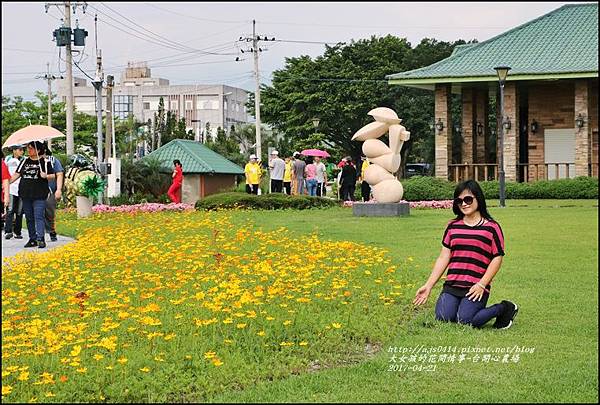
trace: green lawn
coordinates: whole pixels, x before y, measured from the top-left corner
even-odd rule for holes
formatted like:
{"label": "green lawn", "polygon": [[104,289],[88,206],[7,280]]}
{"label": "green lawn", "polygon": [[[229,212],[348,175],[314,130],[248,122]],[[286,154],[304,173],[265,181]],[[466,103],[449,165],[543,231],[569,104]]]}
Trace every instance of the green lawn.
{"label": "green lawn", "polygon": [[[451,210],[413,210],[407,218],[356,218],[348,208],[304,211],[239,211],[232,213],[233,221],[246,222],[250,220],[269,231],[283,226],[298,234],[309,234],[316,231],[323,239],[356,241],[388,250],[393,264],[401,268],[395,275],[406,288],[398,301],[391,306],[384,326],[389,332],[387,340],[374,342],[362,357],[338,355],[336,360],[318,368],[314,366],[298,374],[256,384],[238,391],[228,388],[205,399],[212,402],[542,402],[598,402],[598,202],[594,200],[507,200],[507,208],[498,209],[498,201],[488,201],[491,215],[502,225],[506,242],[506,254],[503,265],[495,280],[490,304],[507,298],[519,304],[520,310],[514,326],[506,331],[497,331],[488,326],[482,330],[436,322],[433,316],[433,308],[441,285],[440,281],[425,306],[415,311],[410,305],[415,291],[427,278],[440,249],[440,241],[445,225],[452,216]],[[534,349],[534,353],[522,353],[517,362],[473,362],[471,353],[463,363],[437,362],[434,371],[387,371],[393,364],[389,347],[418,347],[426,348],[453,347],[459,352],[464,348],[486,348],[525,347]],[[58,223],[59,233],[76,236],[83,229],[109,224],[112,220],[110,215],[90,220],[74,220],[74,214],[63,214]]]}

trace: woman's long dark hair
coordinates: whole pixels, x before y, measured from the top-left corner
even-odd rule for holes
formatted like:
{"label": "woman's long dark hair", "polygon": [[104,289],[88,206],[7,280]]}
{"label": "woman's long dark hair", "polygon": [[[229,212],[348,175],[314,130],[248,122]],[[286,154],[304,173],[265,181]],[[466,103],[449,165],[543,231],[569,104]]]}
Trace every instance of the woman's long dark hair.
{"label": "woman's long dark hair", "polygon": [[457,216],[457,220],[463,219],[464,215],[461,210],[459,205],[456,202],[456,198],[458,198],[463,191],[468,190],[472,193],[477,201],[478,205],[478,210],[483,218],[487,219],[488,221],[492,221],[493,219],[487,210],[487,206],[483,192],[480,186],[476,181],[472,180],[468,180],[458,184],[454,191],[453,211]]}

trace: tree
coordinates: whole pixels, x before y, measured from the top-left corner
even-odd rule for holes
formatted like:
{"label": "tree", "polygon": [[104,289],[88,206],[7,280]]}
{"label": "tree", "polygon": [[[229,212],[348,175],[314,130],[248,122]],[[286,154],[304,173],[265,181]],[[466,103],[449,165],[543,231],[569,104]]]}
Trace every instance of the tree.
{"label": "tree", "polygon": [[241,166],[244,166],[246,160],[244,156],[240,151],[240,145],[233,136],[228,136],[222,128],[218,126],[216,138],[208,137],[205,143],[207,147],[231,161]]}
{"label": "tree", "polygon": [[[23,101],[22,97],[16,96],[13,98],[6,96],[2,96],[2,142],[14,132],[30,124],[39,125],[47,125],[47,112],[48,98],[46,94],[38,91],[35,92],[36,101]],[[97,122],[95,116],[86,114],[79,111],[74,111],[74,140],[75,144],[78,149],[85,148],[97,151]],[[66,134],[66,120],[65,103],[61,102],[55,102],[55,94],[52,98],[52,127]],[[66,151],[66,138],[58,138],[53,141],[53,146],[54,152],[63,153]]]}
{"label": "tree", "polygon": [[[411,132],[411,139],[405,143],[401,152],[404,164],[408,158],[416,158],[411,153],[413,144],[419,144],[418,152],[433,163],[433,135],[430,125],[433,120],[433,93],[424,90],[388,85],[385,75],[409,70],[428,65],[449,56],[456,45],[466,43],[461,40],[451,43],[425,39],[414,48],[404,39],[389,35],[354,41],[347,45],[326,46],[324,54],[312,60],[309,56],[286,58],[285,68],[273,72],[272,86],[262,85],[261,90],[261,116],[264,122],[291,139],[294,144],[316,146],[309,143],[316,140],[312,120],[315,116],[320,119],[319,131],[325,136],[321,139],[331,154],[350,154],[358,161],[361,154],[361,142],[350,141],[352,136],[359,128],[374,120],[366,113],[376,107],[388,107],[394,109],[403,120],[402,124]],[[254,98],[252,94],[247,106],[254,115]]]}

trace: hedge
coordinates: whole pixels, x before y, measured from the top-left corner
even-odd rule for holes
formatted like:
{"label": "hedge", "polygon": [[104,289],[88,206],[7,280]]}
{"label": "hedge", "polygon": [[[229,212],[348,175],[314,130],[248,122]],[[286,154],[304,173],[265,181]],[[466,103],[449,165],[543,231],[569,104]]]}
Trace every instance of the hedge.
{"label": "hedge", "polygon": [[277,193],[258,195],[236,192],[230,192],[226,193],[221,193],[208,196],[203,199],[196,202],[195,206],[197,210],[211,210],[229,208],[263,209],[267,210],[284,209],[299,209],[324,208],[340,205],[337,201],[326,198],[306,196],[293,196]]}
{"label": "hedge", "polygon": [[[506,199],[598,199],[598,178],[592,177],[578,177],[573,179],[564,179],[532,182],[528,183],[506,182]],[[456,183],[432,177],[416,176],[402,182],[404,189],[404,199],[408,201],[439,200],[452,199]],[[479,183],[487,199],[499,199],[499,181],[484,181]]]}

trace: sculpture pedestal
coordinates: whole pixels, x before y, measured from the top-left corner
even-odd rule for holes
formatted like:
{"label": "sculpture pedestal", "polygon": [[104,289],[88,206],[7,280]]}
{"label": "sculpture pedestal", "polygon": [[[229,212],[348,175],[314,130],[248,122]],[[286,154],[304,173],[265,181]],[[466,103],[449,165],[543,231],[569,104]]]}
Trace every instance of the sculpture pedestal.
{"label": "sculpture pedestal", "polygon": [[353,205],[353,215],[356,216],[381,217],[394,216],[408,216],[410,213],[410,206],[408,202],[390,203],[377,203],[355,202]]}

